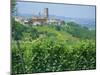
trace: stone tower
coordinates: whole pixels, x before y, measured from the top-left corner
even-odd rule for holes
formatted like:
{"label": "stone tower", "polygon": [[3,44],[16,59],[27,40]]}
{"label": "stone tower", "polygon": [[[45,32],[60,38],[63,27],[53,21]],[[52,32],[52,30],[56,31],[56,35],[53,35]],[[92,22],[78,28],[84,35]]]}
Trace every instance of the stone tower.
{"label": "stone tower", "polygon": [[48,8],[44,8],[44,17],[47,18],[48,18],[48,14],[49,16],[48,12]]}

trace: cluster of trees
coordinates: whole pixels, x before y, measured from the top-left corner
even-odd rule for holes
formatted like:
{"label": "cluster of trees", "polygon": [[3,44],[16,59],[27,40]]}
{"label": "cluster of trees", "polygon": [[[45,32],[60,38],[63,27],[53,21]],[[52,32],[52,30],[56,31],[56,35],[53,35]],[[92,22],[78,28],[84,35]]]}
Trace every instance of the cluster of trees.
{"label": "cluster of trees", "polygon": [[69,22],[67,23],[69,27],[67,30],[67,32],[68,32],[74,36],[79,38],[86,39],[95,39],[95,30],[90,30],[86,27],[83,27],[76,23],[72,22]]}
{"label": "cluster of trees", "polygon": [[61,31],[61,30],[64,31],[68,32],[70,34],[74,37],[80,38],[83,39],[95,39],[95,30],[89,30],[89,28],[85,27],[83,27],[80,25],[74,22],[69,22],[65,25],[60,26],[56,26],[56,30]]}

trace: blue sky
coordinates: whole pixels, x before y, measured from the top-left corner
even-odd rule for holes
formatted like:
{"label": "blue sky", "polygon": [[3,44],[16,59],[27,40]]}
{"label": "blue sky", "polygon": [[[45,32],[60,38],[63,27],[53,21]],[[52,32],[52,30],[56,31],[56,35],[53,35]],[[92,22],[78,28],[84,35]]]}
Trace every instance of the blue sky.
{"label": "blue sky", "polygon": [[39,12],[43,13],[43,9],[45,8],[49,8],[49,15],[63,16],[67,17],[76,18],[81,18],[94,19],[95,17],[95,12],[96,14],[95,10],[95,6],[89,6],[75,5],[61,4],[57,4],[43,3],[29,2],[17,2],[17,7],[16,5],[19,14],[28,14],[33,15],[33,14],[37,15]]}

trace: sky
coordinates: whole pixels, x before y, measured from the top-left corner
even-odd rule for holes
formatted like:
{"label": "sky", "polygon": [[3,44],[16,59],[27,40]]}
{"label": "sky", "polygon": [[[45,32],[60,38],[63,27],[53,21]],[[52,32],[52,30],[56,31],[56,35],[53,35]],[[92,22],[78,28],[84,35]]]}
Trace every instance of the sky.
{"label": "sky", "polygon": [[16,7],[19,14],[23,14],[38,15],[40,11],[41,14],[43,14],[43,10],[44,8],[48,8],[49,10],[49,15],[61,16],[64,17],[79,18],[94,19],[95,19],[95,12],[96,14],[95,10],[95,6],[83,5],[77,5],[63,4],[59,4],[47,3],[43,3],[29,2],[17,2],[17,3]]}

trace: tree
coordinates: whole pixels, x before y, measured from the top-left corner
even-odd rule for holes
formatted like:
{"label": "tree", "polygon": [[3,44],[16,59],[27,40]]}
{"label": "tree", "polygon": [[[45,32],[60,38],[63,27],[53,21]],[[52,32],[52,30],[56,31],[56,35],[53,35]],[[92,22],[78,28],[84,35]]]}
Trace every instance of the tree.
{"label": "tree", "polygon": [[15,11],[16,1],[17,0],[11,0],[11,12],[13,13]]}

